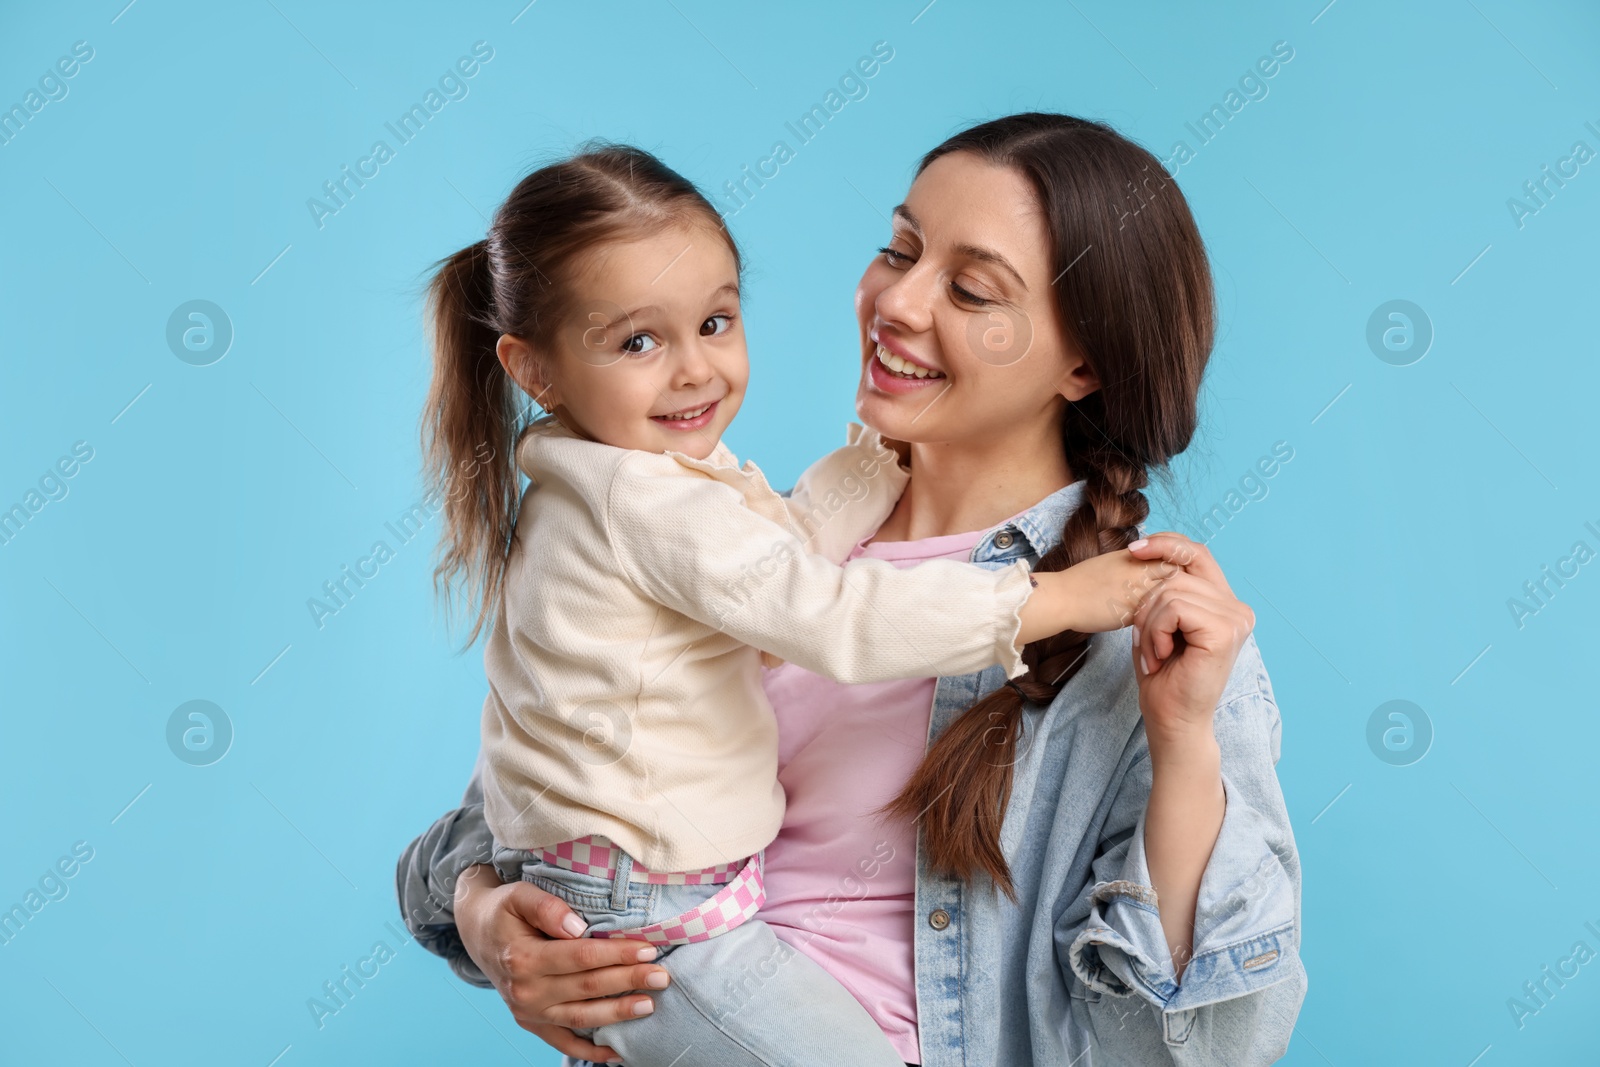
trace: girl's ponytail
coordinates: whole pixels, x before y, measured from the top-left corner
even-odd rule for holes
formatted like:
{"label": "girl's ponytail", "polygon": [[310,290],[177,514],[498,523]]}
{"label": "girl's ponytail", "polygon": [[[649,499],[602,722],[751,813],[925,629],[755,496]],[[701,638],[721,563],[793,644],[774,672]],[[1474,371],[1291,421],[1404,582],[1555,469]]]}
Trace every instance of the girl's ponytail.
{"label": "girl's ponytail", "polygon": [[475,613],[469,646],[498,614],[521,496],[514,451],[531,405],[497,358],[500,335],[518,336],[542,354],[550,352],[557,327],[569,313],[572,296],[564,282],[579,257],[607,241],[646,234],[665,225],[691,223],[709,227],[725,238],[737,264],[740,255],[717,212],[691,183],[646,152],[630,146],[595,144],[571,158],[524,176],[494,216],[486,238],[440,261],[428,288],[427,303],[433,353],[433,374],[422,420],[424,472],[431,491],[442,500],[446,521],[434,574],[434,591],[452,605],[454,593],[462,592]]}
{"label": "girl's ponytail", "polygon": [[476,613],[467,643],[475,641],[495,608],[503,580],[519,497],[516,468],[511,456],[519,429],[516,387],[498,360],[496,347],[501,331],[495,327],[493,280],[487,240],[470,245],[441,261],[428,290],[428,316],[431,324],[434,369],[423,417],[423,450],[427,482],[432,493],[443,500],[446,524],[434,577],[434,591],[449,603],[459,581],[474,595]]}

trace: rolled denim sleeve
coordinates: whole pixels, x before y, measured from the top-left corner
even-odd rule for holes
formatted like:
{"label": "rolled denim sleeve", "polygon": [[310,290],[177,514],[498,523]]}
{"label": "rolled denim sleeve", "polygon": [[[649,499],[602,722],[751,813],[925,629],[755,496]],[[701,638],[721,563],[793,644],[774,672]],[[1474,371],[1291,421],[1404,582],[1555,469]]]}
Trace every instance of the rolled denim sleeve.
{"label": "rolled denim sleeve", "polygon": [[1280,719],[1263,671],[1256,689],[1220,704],[1215,721],[1226,801],[1223,823],[1198,891],[1192,956],[1178,983],[1174,977],[1145,851],[1144,819],[1151,783],[1148,749],[1142,745],[1114,800],[1084,900],[1066,914],[1086,917],[1057,929],[1057,947],[1073,981],[1087,990],[1083,1005],[1103,1052],[1095,1062],[1122,1062],[1114,1052],[1138,1043],[1146,1057],[1164,1049],[1165,1059],[1128,1059],[1129,1063],[1170,1062],[1181,1067],[1221,1064],[1237,1067],[1274,1062],[1284,1054],[1307,984],[1300,956],[1300,866],[1284,802],[1274,769],[1279,750]]}
{"label": "rolled denim sleeve", "polygon": [[480,758],[459,808],[444,815],[405,848],[397,864],[396,889],[401,914],[409,932],[424,949],[445,959],[458,977],[475,986],[489,988],[492,984],[465,950],[455,923],[453,905],[456,883],[462,871],[473,865],[492,861],[493,838],[484,818]]}

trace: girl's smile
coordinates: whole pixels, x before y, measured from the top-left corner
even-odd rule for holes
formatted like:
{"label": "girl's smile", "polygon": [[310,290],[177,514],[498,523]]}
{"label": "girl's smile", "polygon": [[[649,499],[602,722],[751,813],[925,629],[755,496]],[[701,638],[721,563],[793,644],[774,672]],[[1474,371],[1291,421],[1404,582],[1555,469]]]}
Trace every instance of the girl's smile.
{"label": "girl's smile", "polygon": [[714,422],[720,400],[716,400],[668,414],[649,416],[652,420],[668,430],[680,432],[696,431]]}

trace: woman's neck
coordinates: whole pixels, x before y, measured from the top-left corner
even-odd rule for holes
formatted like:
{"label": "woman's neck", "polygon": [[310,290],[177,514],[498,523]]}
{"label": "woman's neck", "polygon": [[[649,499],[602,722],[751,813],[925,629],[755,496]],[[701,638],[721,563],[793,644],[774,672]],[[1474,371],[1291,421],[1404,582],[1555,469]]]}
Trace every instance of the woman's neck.
{"label": "woman's neck", "polygon": [[1058,428],[1054,436],[1038,441],[1020,441],[1013,437],[979,448],[970,440],[953,443],[911,443],[911,478],[893,512],[872,538],[875,542],[910,541],[987,529],[1025,510],[1075,480],[1061,448]]}

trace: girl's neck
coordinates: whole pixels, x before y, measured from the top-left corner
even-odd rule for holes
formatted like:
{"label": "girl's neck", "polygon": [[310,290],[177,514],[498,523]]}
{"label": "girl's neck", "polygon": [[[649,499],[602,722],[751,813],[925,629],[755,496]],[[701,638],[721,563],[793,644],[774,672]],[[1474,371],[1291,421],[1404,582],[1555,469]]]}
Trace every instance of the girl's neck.
{"label": "girl's neck", "polygon": [[970,440],[957,443],[911,443],[911,478],[895,509],[871,540],[877,542],[911,541],[988,529],[1025,510],[1075,480],[1062,451],[1058,426],[1053,436],[1035,441],[1020,441],[1013,437],[977,448]]}

